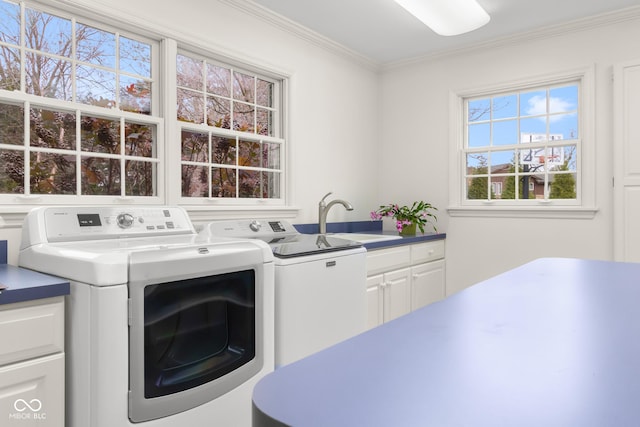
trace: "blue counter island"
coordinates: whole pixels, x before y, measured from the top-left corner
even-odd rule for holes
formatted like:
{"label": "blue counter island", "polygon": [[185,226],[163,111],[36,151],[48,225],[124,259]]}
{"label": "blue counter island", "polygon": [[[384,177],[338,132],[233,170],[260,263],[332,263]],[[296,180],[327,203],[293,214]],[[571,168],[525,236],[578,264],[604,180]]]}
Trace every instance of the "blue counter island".
{"label": "blue counter island", "polygon": [[640,264],[554,258],[536,260],[478,284],[438,302],[399,318],[269,374],[256,385],[253,396],[253,427],[278,426],[311,427],[364,426],[371,427],[438,426],[640,426]]}

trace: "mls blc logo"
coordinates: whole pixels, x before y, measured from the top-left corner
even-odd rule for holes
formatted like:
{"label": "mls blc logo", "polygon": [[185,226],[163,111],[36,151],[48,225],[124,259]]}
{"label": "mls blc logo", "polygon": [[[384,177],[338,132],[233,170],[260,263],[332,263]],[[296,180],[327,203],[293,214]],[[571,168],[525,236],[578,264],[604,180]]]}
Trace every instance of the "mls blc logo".
{"label": "mls blc logo", "polygon": [[9,413],[9,419],[18,420],[46,420],[46,413],[42,411],[42,402],[38,399],[32,399],[28,401],[24,399],[17,399],[13,405],[13,409],[17,412]]}
{"label": "mls blc logo", "polygon": [[42,407],[42,402],[38,399],[33,399],[29,402],[27,402],[23,399],[17,399],[14,403],[14,409],[19,412],[23,412],[27,410],[31,410],[33,412],[39,412]]}

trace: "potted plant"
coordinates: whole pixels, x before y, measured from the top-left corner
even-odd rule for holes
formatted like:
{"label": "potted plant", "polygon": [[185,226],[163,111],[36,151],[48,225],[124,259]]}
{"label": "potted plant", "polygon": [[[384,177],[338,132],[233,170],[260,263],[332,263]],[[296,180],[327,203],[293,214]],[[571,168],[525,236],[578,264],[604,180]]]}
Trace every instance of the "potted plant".
{"label": "potted plant", "polygon": [[423,234],[424,232],[424,226],[430,222],[436,232],[437,232],[436,226],[429,220],[437,221],[437,217],[429,210],[438,210],[430,204],[423,201],[416,201],[410,206],[400,206],[396,204],[382,205],[376,210],[371,212],[371,220],[379,220],[385,217],[391,217],[395,219],[396,223],[396,227],[400,235],[415,235],[417,226]]}

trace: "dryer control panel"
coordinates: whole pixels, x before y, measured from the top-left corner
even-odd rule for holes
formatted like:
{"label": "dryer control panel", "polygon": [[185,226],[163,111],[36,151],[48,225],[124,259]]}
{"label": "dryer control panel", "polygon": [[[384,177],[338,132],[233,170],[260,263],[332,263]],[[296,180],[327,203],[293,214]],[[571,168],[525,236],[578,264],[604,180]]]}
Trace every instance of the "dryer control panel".
{"label": "dryer control panel", "polygon": [[[138,237],[185,234],[196,234],[193,226],[185,210],[178,207],[45,207],[35,209],[27,215],[25,222],[28,232],[23,234],[22,248],[33,244],[49,242],[64,242],[84,240],[114,239],[128,237]],[[28,241],[23,238],[27,235]]]}

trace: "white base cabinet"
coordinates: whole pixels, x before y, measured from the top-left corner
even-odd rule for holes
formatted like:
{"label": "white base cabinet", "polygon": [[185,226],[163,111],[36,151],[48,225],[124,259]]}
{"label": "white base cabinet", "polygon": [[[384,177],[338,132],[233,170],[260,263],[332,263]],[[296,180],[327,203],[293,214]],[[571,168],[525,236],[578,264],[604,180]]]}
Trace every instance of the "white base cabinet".
{"label": "white base cabinet", "polygon": [[445,295],[445,264],[444,259],[421,264],[411,268],[411,309],[412,311],[437,301],[443,299]]}
{"label": "white base cabinet", "polygon": [[0,349],[0,425],[4,427],[28,427],[32,426],[47,427],[64,427],[65,364],[64,353],[64,297],[56,297],[14,304],[0,305],[0,335],[2,342]]}
{"label": "white base cabinet", "polygon": [[370,329],[384,323],[384,315],[383,311],[384,307],[384,293],[383,291],[384,279],[382,274],[373,276],[367,278],[367,302],[368,306],[367,317],[367,329]]}
{"label": "white base cabinet", "polygon": [[368,328],[372,328],[434,302],[444,298],[446,293],[445,283],[444,240],[374,250],[367,252],[367,274]]}

